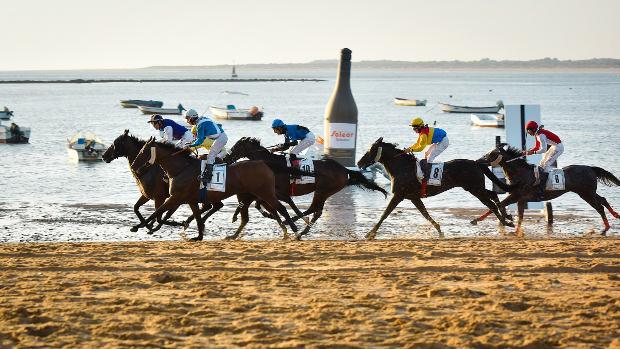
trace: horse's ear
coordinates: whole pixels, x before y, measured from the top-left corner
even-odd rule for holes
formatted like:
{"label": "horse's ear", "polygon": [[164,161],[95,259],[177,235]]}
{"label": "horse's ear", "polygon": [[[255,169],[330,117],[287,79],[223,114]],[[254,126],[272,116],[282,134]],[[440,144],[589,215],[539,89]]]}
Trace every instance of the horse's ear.
{"label": "horse's ear", "polygon": [[375,142],[375,144],[379,144],[379,143],[383,142],[383,137],[378,138]]}
{"label": "horse's ear", "polygon": [[149,143],[149,144],[154,142],[155,140],[156,139],[152,136],[151,136],[148,141],[147,143]]}
{"label": "horse's ear", "polygon": [[129,134],[129,130],[127,129],[125,129],[123,135],[126,136]]}
{"label": "horse's ear", "polygon": [[497,143],[496,149],[505,150],[508,145],[507,143],[499,143],[498,145]]}

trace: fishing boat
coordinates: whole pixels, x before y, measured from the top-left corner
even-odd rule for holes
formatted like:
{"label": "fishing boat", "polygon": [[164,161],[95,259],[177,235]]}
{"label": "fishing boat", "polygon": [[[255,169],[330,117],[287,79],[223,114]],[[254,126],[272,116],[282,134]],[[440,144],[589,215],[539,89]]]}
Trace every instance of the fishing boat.
{"label": "fishing boat", "polygon": [[460,106],[452,105],[444,103],[439,102],[438,104],[441,110],[445,112],[452,113],[498,113],[503,107],[503,102],[498,100],[496,106],[486,107],[478,107]]}
{"label": "fishing boat", "polygon": [[146,100],[121,100],[120,103],[123,108],[137,108],[140,106],[151,107],[160,108],[164,105],[162,101]]}
{"label": "fishing boat", "polygon": [[263,110],[255,106],[247,109],[238,109],[233,105],[228,105],[227,107],[223,107],[211,106],[210,109],[211,113],[215,119],[226,120],[260,120],[263,116]]}
{"label": "fishing boat", "polygon": [[13,115],[13,111],[9,110],[8,107],[5,106],[3,110],[1,111],[0,112],[0,120],[9,120]]}
{"label": "fishing boat", "polygon": [[12,143],[10,144],[19,143],[28,143],[30,136],[31,131],[29,127],[24,127],[20,126],[13,122],[9,123],[0,124],[0,143]]}
{"label": "fishing boat", "polygon": [[67,148],[70,158],[77,161],[98,161],[102,159],[102,154],[106,151],[107,147],[94,133],[86,131],[79,131],[68,141]]}
{"label": "fishing boat", "polygon": [[493,127],[504,128],[504,114],[471,114],[471,121],[474,126],[481,127]]}
{"label": "fishing boat", "polygon": [[397,105],[404,106],[425,106],[427,102],[427,100],[408,99],[395,97],[393,102]]}
{"label": "fishing boat", "polygon": [[175,108],[164,108],[156,107],[138,106],[138,109],[144,114],[173,114],[180,115],[186,109],[180,104]]}

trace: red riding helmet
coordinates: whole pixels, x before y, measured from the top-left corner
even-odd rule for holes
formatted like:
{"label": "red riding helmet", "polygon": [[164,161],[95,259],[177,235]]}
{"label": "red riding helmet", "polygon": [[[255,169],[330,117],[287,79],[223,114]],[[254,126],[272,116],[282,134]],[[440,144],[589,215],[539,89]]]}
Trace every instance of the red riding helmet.
{"label": "red riding helmet", "polygon": [[534,131],[538,130],[538,124],[534,121],[530,121],[526,124],[525,128],[526,130],[530,130],[530,129]]}

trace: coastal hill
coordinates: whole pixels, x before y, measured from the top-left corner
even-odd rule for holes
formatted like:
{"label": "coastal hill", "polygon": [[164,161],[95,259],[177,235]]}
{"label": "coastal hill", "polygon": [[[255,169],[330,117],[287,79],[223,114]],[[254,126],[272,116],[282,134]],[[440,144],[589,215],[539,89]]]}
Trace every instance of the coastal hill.
{"label": "coastal hill", "polygon": [[[487,69],[491,70],[500,69],[558,69],[563,70],[620,69],[620,59],[608,58],[597,58],[582,60],[561,60],[549,57],[541,59],[520,61],[516,60],[494,60],[486,58],[474,61],[462,61],[458,60],[446,61],[402,61],[386,60],[358,61],[353,63],[356,69],[383,70],[417,70],[440,69]],[[338,60],[316,60],[306,63],[277,63],[236,65],[239,69],[247,70],[282,70],[315,69],[332,69],[338,65]],[[203,69],[212,70],[230,69],[231,65],[212,65],[208,66],[156,66],[146,67],[140,69]]]}

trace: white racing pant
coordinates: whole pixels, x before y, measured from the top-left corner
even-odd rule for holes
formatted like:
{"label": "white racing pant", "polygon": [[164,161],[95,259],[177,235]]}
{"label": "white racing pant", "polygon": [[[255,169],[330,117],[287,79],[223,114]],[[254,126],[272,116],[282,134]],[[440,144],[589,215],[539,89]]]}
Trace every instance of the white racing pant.
{"label": "white racing pant", "polygon": [[449,141],[447,136],[446,136],[438,143],[434,143],[430,145],[428,149],[425,153],[425,159],[426,159],[428,163],[432,163],[438,155],[440,155],[449,145]]}
{"label": "white racing pant", "polygon": [[223,152],[224,147],[229,139],[225,133],[220,133],[218,137],[217,137],[209,150],[208,156],[206,161],[201,161],[201,173],[203,173],[206,167],[206,164],[214,164],[217,154],[222,156],[225,154],[219,154]]}
{"label": "white racing pant", "polygon": [[545,172],[550,172],[553,164],[563,152],[564,148],[562,143],[550,146],[548,150],[544,154],[539,164],[539,166],[543,168]]}
{"label": "white racing pant", "polygon": [[311,146],[315,143],[315,135],[311,132],[309,132],[304,139],[300,140],[298,144],[293,147],[289,152],[291,154],[297,155]]}

